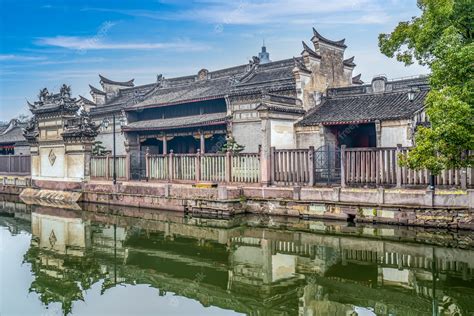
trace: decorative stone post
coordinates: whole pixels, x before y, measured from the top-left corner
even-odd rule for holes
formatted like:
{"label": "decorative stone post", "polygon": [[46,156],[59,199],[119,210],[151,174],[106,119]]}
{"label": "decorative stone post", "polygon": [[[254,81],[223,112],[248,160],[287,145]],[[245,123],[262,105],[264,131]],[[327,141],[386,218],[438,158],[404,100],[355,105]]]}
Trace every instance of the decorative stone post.
{"label": "decorative stone post", "polygon": [[340,154],[341,152],[341,164],[340,168],[341,172],[341,188],[345,188],[346,186],[346,145],[341,145]]}
{"label": "decorative stone post", "polygon": [[23,134],[31,145],[31,167],[33,184],[39,188],[62,189],[80,189],[83,182],[90,180],[90,162],[93,143],[98,133],[98,127],[90,119],[88,113],[82,110],[76,99],[71,97],[71,91],[69,86],[63,85],[58,94],[50,94],[46,88],[40,91],[39,100],[33,104],[28,103],[30,111],[34,114]]}
{"label": "decorative stone post", "polygon": [[271,130],[270,121],[268,118],[262,118],[262,144],[260,154],[261,176],[261,184],[264,186],[269,186],[271,183],[271,162],[272,164],[271,157],[271,136],[270,134]]}
{"label": "decorative stone post", "polygon": [[396,154],[395,161],[396,169],[395,167],[396,173],[396,186],[397,188],[401,188],[402,186],[402,167],[401,167],[399,162],[399,158],[402,152],[402,146],[401,144],[397,144]]}

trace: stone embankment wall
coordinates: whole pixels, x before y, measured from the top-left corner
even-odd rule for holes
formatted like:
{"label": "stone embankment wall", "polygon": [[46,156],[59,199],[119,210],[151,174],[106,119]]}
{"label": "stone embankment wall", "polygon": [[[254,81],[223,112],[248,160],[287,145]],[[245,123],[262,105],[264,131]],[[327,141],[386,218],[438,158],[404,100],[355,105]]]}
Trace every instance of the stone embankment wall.
{"label": "stone embankment wall", "polygon": [[[295,187],[250,187],[242,186],[196,187],[184,184],[123,182],[113,185],[109,182],[90,182],[82,184],[80,202],[110,205],[135,206],[141,208],[159,209],[198,213],[207,213],[218,216],[230,216],[241,213],[248,213],[330,219],[364,222],[474,230],[474,190],[456,191],[450,190],[443,191],[376,189],[307,188]],[[0,193],[19,194],[22,190],[19,186],[0,185]]]}

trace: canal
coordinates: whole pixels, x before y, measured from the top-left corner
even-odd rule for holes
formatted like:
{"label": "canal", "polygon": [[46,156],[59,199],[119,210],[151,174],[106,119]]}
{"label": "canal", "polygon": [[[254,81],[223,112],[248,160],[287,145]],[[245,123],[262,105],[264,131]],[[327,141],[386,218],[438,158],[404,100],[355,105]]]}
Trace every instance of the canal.
{"label": "canal", "polygon": [[315,315],[472,315],[474,311],[474,235],[470,232],[387,226],[252,215],[227,218],[206,218],[195,214],[95,205],[91,204],[71,207],[66,205],[28,205],[8,197],[0,197],[0,315]]}

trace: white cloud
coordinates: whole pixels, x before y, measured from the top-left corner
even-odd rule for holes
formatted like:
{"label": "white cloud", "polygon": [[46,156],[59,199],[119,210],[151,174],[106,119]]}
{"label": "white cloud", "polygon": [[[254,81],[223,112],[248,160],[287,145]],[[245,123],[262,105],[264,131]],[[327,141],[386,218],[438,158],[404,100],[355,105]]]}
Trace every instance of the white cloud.
{"label": "white cloud", "polygon": [[48,58],[41,56],[29,56],[10,54],[0,54],[0,61],[33,61],[44,60]]}
{"label": "white cloud", "polygon": [[148,50],[152,49],[175,50],[177,51],[184,50],[198,51],[211,49],[208,45],[192,42],[188,40],[180,40],[172,42],[144,42],[140,43],[122,42],[114,42],[116,43],[105,42],[101,39],[93,37],[58,36],[54,37],[39,38],[36,42],[36,44],[44,46],[52,46],[75,50],[81,51],[94,50]]}
{"label": "white cloud", "polygon": [[335,19],[332,23],[346,24],[351,22],[362,24],[379,24],[387,21],[387,15],[384,11],[384,7],[379,5],[376,0],[347,0],[337,1],[315,0],[274,0],[267,0],[254,2],[247,0],[230,1],[226,0],[207,0],[199,2],[197,8],[167,12],[147,10],[130,10],[102,8],[87,8],[83,9],[105,12],[111,12],[140,17],[162,20],[177,20],[196,21],[208,23],[235,25],[254,25],[280,23],[293,24],[300,24],[304,21],[310,21],[317,24],[322,19],[329,21],[332,17],[329,15],[338,13],[351,14],[344,19]]}

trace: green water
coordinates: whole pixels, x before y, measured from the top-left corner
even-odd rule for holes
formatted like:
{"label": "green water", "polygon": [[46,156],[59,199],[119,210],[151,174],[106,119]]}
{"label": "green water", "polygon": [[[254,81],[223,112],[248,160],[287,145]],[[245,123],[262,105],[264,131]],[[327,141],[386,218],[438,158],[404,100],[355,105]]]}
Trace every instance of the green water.
{"label": "green water", "polygon": [[474,237],[472,233],[384,226],[356,225],[346,223],[263,216],[247,216],[228,219],[206,218],[178,213],[89,205],[77,210],[28,205],[3,199],[0,204],[0,315],[227,315],[238,314],[261,315],[474,315]]}

